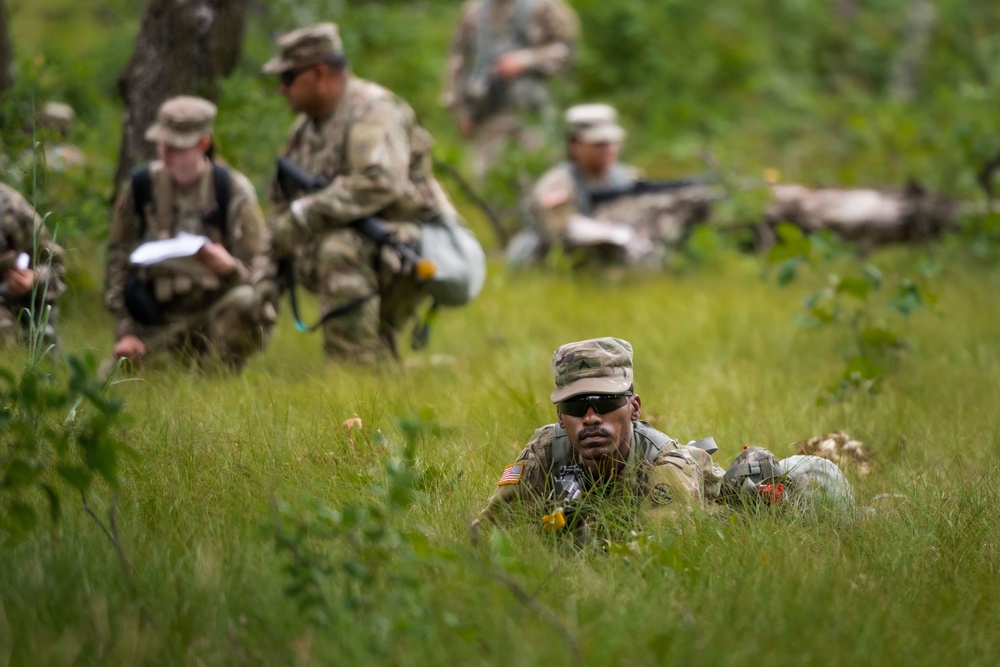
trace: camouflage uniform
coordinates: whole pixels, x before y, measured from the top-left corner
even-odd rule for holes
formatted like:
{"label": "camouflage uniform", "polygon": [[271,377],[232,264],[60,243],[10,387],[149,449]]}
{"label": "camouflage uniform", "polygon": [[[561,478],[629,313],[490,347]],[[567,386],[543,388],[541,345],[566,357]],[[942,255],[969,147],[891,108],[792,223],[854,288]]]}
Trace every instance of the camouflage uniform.
{"label": "camouflage uniform", "polygon": [[[546,79],[566,71],[573,60],[579,35],[579,21],[574,11],[561,0],[473,0],[465,5],[451,48],[448,67],[448,89],[445,97],[446,105],[459,117],[474,122],[474,172],[479,179],[497,162],[506,146],[514,141],[530,152],[541,148],[545,141],[544,120],[552,115]],[[514,80],[498,81],[493,72],[496,59],[506,53],[515,53],[526,68]],[[534,116],[535,123],[526,123],[526,116]]]}
{"label": "camouflage uniform", "polygon": [[[693,446],[684,446],[642,421],[632,421],[629,450],[624,465],[614,480],[600,480],[596,490],[612,491],[616,499],[627,494],[644,497],[646,516],[655,519],[676,514],[679,509],[699,505],[719,497],[723,475],[723,470],[714,464],[709,451]],[[483,520],[494,521],[503,510],[515,503],[541,518],[547,497],[554,487],[555,478],[565,465],[581,465],[582,461],[560,424],[551,424],[538,429],[514,463],[506,467],[491,498],[474,526]],[[612,337],[567,344],[558,349],[553,358],[553,369],[557,386],[550,399],[555,404],[583,394],[621,394],[629,391],[633,383],[631,346],[625,341]]]}
{"label": "camouflage uniform", "polygon": [[[23,340],[30,331],[30,320],[22,311],[30,309],[39,317],[45,304],[52,305],[45,332],[46,341],[54,344],[57,340],[55,326],[57,318],[56,300],[66,289],[62,281],[65,271],[62,259],[62,249],[52,241],[35,210],[20,193],[6,184],[0,183],[0,257],[8,265],[22,253],[29,255],[29,267],[33,270],[36,289],[34,307],[31,293],[16,297],[10,294],[5,280],[0,275],[0,343],[17,339]],[[34,232],[38,227],[38,253],[34,253]]]}
{"label": "camouflage uniform", "polygon": [[[658,432],[669,444],[654,452],[654,441],[640,435],[655,430],[644,422],[634,422],[631,447],[621,477],[626,486],[607,485],[621,492],[631,492],[647,497],[647,515],[673,514],[679,509],[719,498],[723,470],[713,464],[709,453],[696,447],[682,445]],[[550,424],[538,429],[512,465],[505,468],[505,473],[481,514],[480,519],[493,520],[503,506],[518,502],[522,508],[541,517],[547,496],[552,490],[555,475],[559,473],[553,454],[553,440],[560,430],[558,424]],[[566,464],[581,464],[574,451]]]}
{"label": "camouflage uniform", "polygon": [[[595,259],[634,266],[659,267],[666,256],[666,247],[680,245],[691,226],[708,215],[708,205],[717,195],[705,186],[694,186],[667,192],[618,196],[611,201],[593,205],[592,196],[625,191],[635,186],[640,177],[638,169],[615,162],[601,181],[589,180],[571,160],[549,170],[539,179],[525,205],[532,225],[514,240],[508,250],[508,261],[514,267],[539,262],[551,248],[558,248],[589,260]],[[620,144],[626,133],[617,123],[617,114],[612,107],[602,104],[585,104],[572,107],[565,113],[569,141],[587,144],[608,143]]]}
{"label": "camouflage uniform", "polygon": [[[373,214],[386,221],[399,239],[416,249],[420,239],[420,225],[441,216],[456,216],[454,209],[432,173],[431,156],[433,137],[419,124],[411,107],[384,87],[347,74],[346,86],[330,116],[314,120],[303,113],[294,125],[283,155],[313,177],[325,178],[331,185],[319,191],[299,197],[291,203],[275,182],[270,195],[274,206],[271,222],[277,238],[283,218],[293,213],[297,226],[293,233],[295,280],[318,295],[323,313],[356,301],[364,301],[347,314],[330,319],[323,325],[324,351],[331,357],[371,364],[386,348],[395,352],[398,331],[411,319],[423,295],[418,280],[402,267],[398,256],[387,246],[380,247],[348,226],[354,221]],[[343,56],[342,44],[335,24],[322,24],[291,32],[279,41],[281,54],[265,65],[264,72],[276,74],[325,56]]]}
{"label": "camouflage uniform", "polygon": [[[167,348],[201,357],[209,354],[239,370],[253,353],[261,351],[272,333],[275,316],[268,283],[263,281],[269,266],[267,229],[252,185],[245,175],[233,169],[227,169],[231,185],[225,230],[206,222],[205,214],[218,207],[213,170],[209,168],[194,185],[180,190],[160,160],[149,164],[152,197],[145,207],[145,220],[137,214],[132,181],[126,183],[115,207],[109,236],[105,304],[117,320],[116,341],[130,334],[142,339],[149,352]],[[129,255],[143,242],[171,239],[181,232],[204,236],[225,247],[236,261],[236,270],[221,278],[193,259],[168,260],[142,268],[130,266]],[[203,126],[193,133],[199,138],[210,133],[216,107],[204,99],[182,97],[169,100],[161,107],[157,123],[147,133],[147,139],[160,141],[165,128],[192,122],[190,118],[176,118],[192,112]],[[161,324],[142,324],[125,306],[125,285],[132,276],[147,283],[166,320]]]}

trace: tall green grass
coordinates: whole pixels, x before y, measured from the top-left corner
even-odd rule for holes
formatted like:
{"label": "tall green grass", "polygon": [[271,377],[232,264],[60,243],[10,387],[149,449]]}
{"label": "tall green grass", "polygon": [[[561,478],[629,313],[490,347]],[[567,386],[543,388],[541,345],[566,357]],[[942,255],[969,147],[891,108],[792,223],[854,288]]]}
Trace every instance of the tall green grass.
{"label": "tall green grass", "polygon": [[[482,298],[468,308],[442,317],[429,351],[375,372],[322,363],[318,338],[296,333],[285,317],[268,351],[253,361],[241,377],[191,375],[166,359],[118,387],[129,417],[118,433],[134,452],[121,463],[120,526],[135,585],[128,589],[111,545],[83,512],[69,507],[60,525],[0,550],[1,658],[9,652],[12,664],[571,664],[576,650],[587,664],[659,664],[665,662],[815,664],[986,664],[997,647],[997,484],[1000,359],[991,308],[998,277],[990,267],[952,259],[934,281],[941,309],[912,319],[912,349],[887,382],[884,395],[819,408],[814,400],[830,376],[839,372],[840,332],[802,329],[791,321],[810,286],[774,287],[756,259],[722,254],[709,272],[610,280],[493,272]],[[656,531],[636,550],[578,549],[539,530],[537,517],[485,534],[478,550],[468,545],[467,526],[491,492],[496,478],[537,426],[552,421],[550,354],[562,342],[597,335],[624,336],[636,349],[636,385],[647,417],[680,440],[715,435],[723,466],[746,444],[765,445],[786,456],[795,440],[840,427],[869,444],[878,461],[871,477],[853,480],[863,508],[882,492],[900,496],[850,517],[701,515],[673,530]],[[316,627],[284,591],[286,558],[274,549],[275,506],[285,502],[292,517],[357,503],[380,506],[387,462],[400,456],[408,435],[416,443],[417,503],[383,525],[405,541],[366,563],[382,573],[364,587],[364,605],[343,609]],[[91,309],[64,318],[66,349],[110,349],[108,318]],[[322,555],[350,562],[356,544],[311,533],[307,541]],[[884,266],[906,266],[918,250],[879,255]],[[330,601],[345,594],[332,576],[319,578]],[[347,431],[343,422],[360,415],[364,430]],[[97,512],[109,499],[91,498]]]}

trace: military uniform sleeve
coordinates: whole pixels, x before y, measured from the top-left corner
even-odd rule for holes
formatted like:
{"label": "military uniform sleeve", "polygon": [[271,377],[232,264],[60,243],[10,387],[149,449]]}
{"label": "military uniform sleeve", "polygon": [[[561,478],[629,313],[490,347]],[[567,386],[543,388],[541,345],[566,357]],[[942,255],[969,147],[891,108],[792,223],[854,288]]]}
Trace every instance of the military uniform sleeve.
{"label": "military uniform sleeve", "polygon": [[397,201],[411,195],[416,199],[412,184],[409,180],[410,148],[406,122],[399,107],[390,99],[375,100],[362,112],[350,130],[347,148],[349,171],[346,175],[339,176],[325,189],[297,200],[295,208],[300,206],[309,227],[317,231],[346,225],[360,218],[377,213]]}
{"label": "military uniform sleeve", "polygon": [[574,11],[561,0],[550,0],[540,8],[536,19],[545,38],[540,46],[524,50],[526,67],[531,71],[550,76],[567,70],[574,60],[580,29],[579,19]]}
{"label": "military uniform sleeve", "polygon": [[671,517],[695,507],[703,507],[706,500],[711,500],[718,496],[721,476],[717,477],[718,467],[714,465],[710,455],[700,448],[681,446],[674,450],[663,450],[657,456],[648,472],[648,515],[654,519]]}
{"label": "military uniform sleeve", "polygon": [[116,333],[116,341],[127,335],[136,335],[137,325],[129,315],[124,302],[124,288],[129,276],[128,256],[140,243],[139,235],[141,226],[139,218],[135,212],[131,183],[125,183],[114,208],[109,235],[105,283],[105,304],[107,308],[117,320]]}
{"label": "military uniform sleeve", "polygon": [[232,170],[233,196],[229,206],[228,219],[232,222],[228,225],[226,244],[237,263],[237,269],[225,278],[226,287],[250,283],[261,277],[267,269],[268,234],[262,211],[258,203],[256,193],[250,181],[242,174]]}
{"label": "military uniform sleeve", "polygon": [[[31,267],[34,274],[35,285],[46,285],[46,300],[52,302],[66,290],[63,280],[65,273],[62,248],[53,242],[42,220],[34,209],[20,193],[8,188],[4,193],[9,213],[3,223],[9,227],[5,230],[10,239],[12,248],[25,253],[32,257]],[[38,248],[37,257],[34,252],[35,235],[37,229]]]}
{"label": "military uniform sleeve", "polygon": [[482,522],[496,522],[503,511],[519,502],[530,507],[541,506],[547,492],[546,444],[551,445],[552,427],[545,427],[536,431],[532,438],[513,464],[506,466],[499,476],[498,485],[485,507],[481,512],[474,526]]}
{"label": "military uniform sleeve", "polygon": [[444,106],[451,109],[458,117],[466,117],[470,114],[463,102],[465,97],[464,87],[475,61],[475,23],[474,19],[479,3],[474,1],[465,4],[456,32],[451,43],[447,66],[447,84],[444,100]]}
{"label": "military uniform sleeve", "polygon": [[536,230],[549,246],[556,244],[561,242],[573,216],[580,214],[572,180],[568,178],[562,178],[554,174],[546,174],[537,183],[532,193],[529,207],[535,224]]}

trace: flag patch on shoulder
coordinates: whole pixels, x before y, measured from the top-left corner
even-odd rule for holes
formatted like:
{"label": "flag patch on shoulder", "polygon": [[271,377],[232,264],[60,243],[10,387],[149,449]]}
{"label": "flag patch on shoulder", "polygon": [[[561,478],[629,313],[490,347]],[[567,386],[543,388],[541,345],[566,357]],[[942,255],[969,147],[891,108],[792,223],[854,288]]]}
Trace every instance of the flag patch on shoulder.
{"label": "flag patch on shoulder", "polygon": [[541,195],[540,202],[542,208],[550,209],[560,205],[568,201],[570,197],[570,191],[564,188],[554,188]]}
{"label": "flag patch on shoulder", "polygon": [[516,463],[506,467],[498,482],[498,485],[514,484],[518,484],[524,469],[524,463]]}

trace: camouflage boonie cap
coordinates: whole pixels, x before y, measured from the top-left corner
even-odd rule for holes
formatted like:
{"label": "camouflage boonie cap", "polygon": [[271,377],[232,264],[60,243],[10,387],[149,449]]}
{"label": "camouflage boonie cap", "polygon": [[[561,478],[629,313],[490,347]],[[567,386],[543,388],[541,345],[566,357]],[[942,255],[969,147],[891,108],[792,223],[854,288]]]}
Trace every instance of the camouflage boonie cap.
{"label": "camouflage boonie cap", "polygon": [[321,23],[295,30],[282,36],[277,43],[279,54],[266,62],[262,69],[265,74],[278,74],[301,66],[319,63],[328,59],[344,57],[343,45],[337,24],[331,23]]}
{"label": "camouflage boonie cap", "polygon": [[633,387],[633,348],[627,341],[611,337],[605,337],[566,344],[560,347],[554,354],[552,364],[556,387],[551,396],[552,403],[558,403],[574,396],[588,394],[621,394]]}
{"label": "camouflage boonie cap", "polygon": [[145,136],[146,140],[157,143],[161,142],[176,148],[189,148],[197,144],[200,139],[213,133],[217,107],[211,102],[202,98],[190,96],[179,96],[167,100],[160,106],[155,123],[147,129]]}
{"label": "camouflage boonie cap", "polygon": [[619,143],[624,140],[626,134],[624,129],[618,125],[618,116],[616,110],[608,104],[593,103],[573,106],[566,111],[565,118],[568,133],[571,138],[584,143]]}

